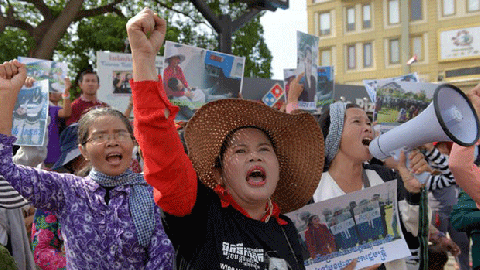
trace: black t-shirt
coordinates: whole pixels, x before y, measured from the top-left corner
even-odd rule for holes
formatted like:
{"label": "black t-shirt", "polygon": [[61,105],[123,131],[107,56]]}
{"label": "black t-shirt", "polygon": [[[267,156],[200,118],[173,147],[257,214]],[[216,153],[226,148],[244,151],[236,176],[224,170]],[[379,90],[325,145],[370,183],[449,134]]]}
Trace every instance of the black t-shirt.
{"label": "black t-shirt", "polygon": [[[279,225],[274,216],[266,223],[246,217],[231,206],[222,208],[219,196],[212,190],[199,182],[197,199],[191,214],[183,217],[178,217],[166,214],[165,219],[165,230],[169,236],[177,252],[177,269],[254,269],[258,270],[269,269],[304,269],[300,243],[298,239],[299,235],[291,220],[283,215],[279,215],[283,220],[288,221],[288,225]],[[288,265],[288,268],[274,267],[275,263],[279,265]]]}

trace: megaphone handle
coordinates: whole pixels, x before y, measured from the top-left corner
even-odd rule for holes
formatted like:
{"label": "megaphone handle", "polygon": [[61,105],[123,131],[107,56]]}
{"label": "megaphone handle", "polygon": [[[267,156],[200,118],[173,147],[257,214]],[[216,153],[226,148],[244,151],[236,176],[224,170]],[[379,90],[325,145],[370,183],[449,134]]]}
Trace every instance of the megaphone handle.
{"label": "megaphone handle", "polygon": [[[411,150],[412,149],[402,148],[394,151],[393,150],[392,156],[398,161],[400,158],[401,151],[403,150],[406,157],[406,165],[408,169],[410,166],[410,160],[408,157],[409,154]],[[427,181],[430,176],[430,173],[426,172],[422,172],[421,174],[414,174],[415,178],[422,184],[426,184]]]}

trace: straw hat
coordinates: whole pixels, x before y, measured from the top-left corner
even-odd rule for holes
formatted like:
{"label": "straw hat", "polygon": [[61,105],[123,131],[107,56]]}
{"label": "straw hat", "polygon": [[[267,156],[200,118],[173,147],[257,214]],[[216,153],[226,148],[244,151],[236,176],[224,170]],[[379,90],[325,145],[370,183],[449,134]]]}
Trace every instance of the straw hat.
{"label": "straw hat", "polygon": [[255,126],[267,132],[276,148],[276,153],[280,167],[280,178],[272,198],[279,206],[283,214],[292,211],[304,206],[312,197],[321,178],[324,162],[324,144],[321,130],[313,117],[307,113],[295,114],[282,113],[265,105],[256,102],[239,99],[224,99],[208,103],[199,109],[189,121],[185,130],[185,139],[188,149],[189,156],[200,180],[206,185],[213,189],[217,184],[216,175],[214,171],[216,160],[219,155],[221,147],[226,137],[231,131],[242,127]]}

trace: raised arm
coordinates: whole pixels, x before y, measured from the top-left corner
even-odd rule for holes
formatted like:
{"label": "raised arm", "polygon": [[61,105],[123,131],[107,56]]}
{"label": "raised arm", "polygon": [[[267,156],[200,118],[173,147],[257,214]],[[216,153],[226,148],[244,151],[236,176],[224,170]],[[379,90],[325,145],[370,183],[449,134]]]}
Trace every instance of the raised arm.
{"label": "raised arm", "polygon": [[190,161],[185,153],[174,124],[174,119],[179,107],[174,106],[169,103],[164,91],[161,77],[157,75],[157,71],[155,67],[155,58],[163,43],[166,31],[166,22],[148,9],[145,9],[127,23],[127,30],[133,58],[133,79],[130,83],[132,87],[134,119],[135,135],[143,154],[145,178],[147,182],[155,188],[155,201],[166,212],[173,215],[182,216],[190,213],[196,200],[197,186],[196,174]]}

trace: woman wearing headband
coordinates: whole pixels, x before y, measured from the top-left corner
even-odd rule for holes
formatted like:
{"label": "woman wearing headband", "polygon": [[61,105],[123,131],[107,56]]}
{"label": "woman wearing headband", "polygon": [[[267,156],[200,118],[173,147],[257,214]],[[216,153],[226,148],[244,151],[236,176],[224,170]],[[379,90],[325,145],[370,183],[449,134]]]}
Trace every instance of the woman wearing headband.
{"label": "woman wearing headband", "polygon": [[[418,204],[420,196],[416,194],[420,191],[420,185],[412,173],[405,165],[405,157],[402,153],[401,159],[396,166],[400,175],[383,166],[367,164],[371,157],[368,146],[374,137],[371,122],[365,111],[356,105],[337,102],[330,105],[328,109],[322,113],[318,121],[325,140],[325,166],[320,183],[315,192],[313,198],[315,202],[323,201],[383,183],[387,181],[397,180],[398,201],[405,201],[409,204]],[[298,101],[299,92],[303,91],[302,86],[298,84],[301,78],[301,74],[292,84],[288,99],[287,112],[294,110]],[[416,165],[411,170],[417,173],[425,169],[426,163],[422,154],[410,155],[411,163]],[[418,240],[412,233],[402,230],[411,250],[418,249]],[[407,269],[402,259],[385,264],[387,269]]]}
{"label": "woman wearing headband", "polygon": [[190,159],[186,155],[173,123],[178,108],[169,103],[165,94],[161,78],[157,76],[154,64],[155,56],[162,44],[166,28],[166,22],[147,8],[128,22],[127,30],[132,50],[134,79],[132,83],[135,120],[135,130],[145,160],[145,178],[155,189],[155,200],[166,214],[166,230],[177,251],[177,261],[179,269],[304,269],[302,253],[297,231],[291,220],[282,214],[302,207],[310,199],[320,179],[323,166],[323,137],[313,117],[308,114],[291,115],[279,112],[264,105],[249,101],[227,99],[209,103],[198,110],[189,122],[185,130],[185,138]]}

